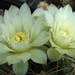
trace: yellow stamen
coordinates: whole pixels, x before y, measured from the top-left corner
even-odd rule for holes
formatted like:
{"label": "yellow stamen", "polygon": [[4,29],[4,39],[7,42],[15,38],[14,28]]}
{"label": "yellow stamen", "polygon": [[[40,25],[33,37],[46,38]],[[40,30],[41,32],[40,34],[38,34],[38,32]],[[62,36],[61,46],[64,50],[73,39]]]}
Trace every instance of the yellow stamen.
{"label": "yellow stamen", "polygon": [[66,37],[67,35],[68,37],[68,33],[62,30],[59,31],[63,34],[62,35]]}
{"label": "yellow stamen", "polygon": [[25,33],[21,32],[17,33],[11,38],[11,41],[16,41],[20,43],[24,42],[27,38],[27,34],[26,36]]}

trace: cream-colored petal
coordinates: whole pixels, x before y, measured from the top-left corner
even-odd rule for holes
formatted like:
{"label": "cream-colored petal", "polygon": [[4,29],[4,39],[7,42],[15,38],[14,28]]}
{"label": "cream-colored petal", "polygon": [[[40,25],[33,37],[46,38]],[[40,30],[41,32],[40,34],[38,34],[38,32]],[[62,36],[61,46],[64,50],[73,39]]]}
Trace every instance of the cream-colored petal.
{"label": "cream-colored petal", "polygon": [[55,47],[60,48],[57,44],[57,42],[55,42],[56,38],[54,37],[56,36],[53,31],[49,31],[49,37],[50,35],[49,40],[49,42],[51,46],[51,47]]}
{"label": "cream-colored petal", "polygon": [[54,31],[50,31],[48,32],[49,34],[49,44],[52,42],[53,45],[55,45],[53,41],[53,33],[52,32]]}
{"label": "cream-colored petal", "polygon": [[[4,16],[4,21],[7,25],[8,26],[10,25],[15,27],[16,29],[16,31],[18,31],[22,29],[22,23],[21,18],[17,15],[10,12],[6,10]],[[12,27],[11,26],[11,28],[12,28]],[[10,28],[8,28],[8,29],[9,29]],[[13,31],[14,31],[14,30],[13,29]]]}
{"label": "cream-colored petal", "polygon": [[63,8],[65,10],[66,16],[70,18],[72,15],[72,8],[69,4],[67,5]]}
{"label": "cream-colored petal", "polygon": [[21,53],[18,57],[20,59],[25,63],[31,58],[31,54],[27,52],[25,52]]}
{"label": "cream-colored petal", "polygon": [[21,31],[23,26],[22,27],[22,22],[20,17],[16,15],[15,15],[14,19],[12,21],[13,26],[15,27],[16,31],[17,32]]}
{"label": "cream-colored petal", "polygon": [[70,43],[68,44],[68,48],[75,48],[75,42]]}
{"label": "cream-colored petal", "polygon": [[[15,36],[16,30],[16,29],[13,24],[9,24],[5,29],[9,31],[9,35],[11,38],[14,34]],[[4,27],[4,26],[3,25],[3,27]]]}
{"label": "cream-colored petal", "polygon": [[32,41],[35,42],[34,46],[42,46],[43,45],[48,41],[49,37],[48,33],[45,31],[42,32]]}
{"label": "cream-colored petal", "polygon": [[61,29],[67,32],[69,36],[70,32],[72,34],[74,31],[75,33],[74,28],[75,30],[75,24],[74,26],[75,21],[75,17],[72,17],[70,18],[66,21],[65,21],[61,27]]}
{"label": "cream-colored petal", "polygon": [[[66,36],[65,38],[62,34],[62,33],[59,32],[61,31],[56,31],[56,34],[53,33],[53,36],[52,41],[57,45],[61,47],[63,43],[68,43],[69,42]],[[56,37],[56,38],[55,39],[55,37]]]}
{"label": "cream-colored petal", "polygon": [[7,56],[11,55],[11,53],[0,53],[0,64],[3,64],[7,62],[6,59]]}
{"label": "cream-colored petal", "polygon": [[30,31],[33,24],[33,20],[32,16],[28,11],[25,16],[25,17],[22,18],[22,21],[25,32],[27,29],[28,33]]}
{"label": "cream-colored petal", "polygon": [[[61,47],[64,48],[75,48],[74,44],[75,44],[72,39],[74,37],[72,36],[68,36],[68,37],[63,40],[65,41],[62,41]],[[61,42],[60,41],[60,43],[61,43]]]}
{"label": "cream-colored petal", "polygon": [[16,75],[25,75],[28,69],[28,62],[24,63],[21,61],[19,63],[13,64],[13,70]]}
{"label": "cream-colored petal", "polygon": [[[72,38],[71,36],[64,37],[63,34],[58,30],[54,32],[51,31],[50,33],[51,35],[50,35],[50,39],[49,40],[50,40],[50,43],[51,43],[52,47],[55,47],[55,45],[58,45],[59,47],[66,48],[71,41]],[[53,44],[53,43],[55,43]],[[54,44],[56,44],[54,45]]]}
{"label": "cream-colored petal", "polygon": [[27,47],[29,43],[29,42],[28,38],[27,40],[23,41],[25,42],[19,43],[15,41],[10,41],[11,48],[15,50],[15,51],[19,53],[27,50]]}
{"label": "cream-colored petal", "polygon": [[65,20],[62,18],[66,17],[62,15],[66,15],[64,13],[64,11],[62,7],[56,12],[55,19],[55,20],[58,24],[59,20],[61,21]]}
{"label": "cream-colored petal", "polygon": [[61,54],[56,50],[53,48],[49,48],[47,52],[48,57],[52,62],[57,61],[60,59],[61,59],[62,55],[63,54]]}
{"label": "cream-colored petal", "polygon": [[19,63],[21,59],[18,58],[19,54],[12,53],[11,55],[6,57],[6,61],[7,61],[9,65],[18,63],[18,61]]}
{"label": "cream-colored petal", "polygon": [[0,24],[3,24],[4,23],[3,16],[0,15]]}
{"label": "cream-colored petal", "polygon": [[7,24],[3,24],[0,26],[2,34],[10,34],[9,30],[8,29],[8,25]]}
{"label": "cream-colored petal", "polygon": [[45,13],[44,17],[45,15],[45,20],[48,26],[52,27],[54,22],[54,20],[52,14],[51,14],[47,11],[43,12]]}
{"label": "cream-colored petal", "polygon": [[25,3],[20,7],[19,14],[21,18],[22,18],[26,16],[26,13],[30,13],[31,15],[31,12],[29,6]]}
{"label": "cream-colored petal", "polygon": [[55,48],[59,53],[63,55],[67,53],[68,51],[66,49],[60,48]]}
{"label": "cream-colored petal", "polygon": [[35,63],[46,64],[47,60],[47,56],[46,56],[45,52],[39,49],[33,48],[35,49],[33,49],[29,51],[32,57],[31,56],[32,61],[37,62]]}
{"label": "cream-colored petal", "polygon": [[2,44],[0,44],[0,53],[12,52],[16,52],[15,51],[9,48],[9,47]]}
{"label": "cream-colored petal", "polygon": [[32,26],[31,31],[31,38],[34,39],[37,35],[38,37],[38,33],[39,35],[42,30],[43,32],[44,25],[42,23],[40,18],[36,20],[34,25]]}
{"label": "cream-colored petal", "polygon": [[51,45],[51,47],[55,47],[60,48],[59,46],[55,44],[52,40],[49,40],[49,41]]}
{"label": "cream-colored petal", "polygon": [[63,22],[64,22],[69,18],[72,16],[72,8],[68,5],[63,8],[62,7],[56,12],[55,19],[56,22],[59,22],[59,20]]}
{"label": "cream-colored petal", "polygon": [[13,5],[11,5],[9,9],[10,12],[16,14],[18,14],[19,10],[19,8]]}
{"label": "cream-colored petal", "polygon": [[75,59],[75,48],[71,49],[73,48],[69,49],[67,49],[68,52],[66,54]]}
{"label": "cream-colored petal", "polygon": [[57,13],[58,9],[54,4],[50,4],[48,8],[48,10],[53,16],[54,18],[56,11]]}
{"label": "cream-colored petal", "polygon": [[[37,17],[43,16],[44,12],[44,9],[42,8],[37,8],[32,14],[32,15],[34,18]],[[38,12],[39,12],[39,13],[38,14]]]}
{"label": "cream-colored petal", "polygon": [[[65,12],[63,8],[61,8],[56,12],[55,19],[55,20],[58,24],[59,20],[63,22],[67,19]],[[64,19],[63,20],[63,18],[64,18]]]}
{"label": "cream-colored petal", "polygon": [[10,45],[7,43],[9,43],[7,38],[6,35],[1,35],[0,39],[0,43],[6,46]]}
{"label": "cream-colored petal", "polygon": [[2,32],[1,30],[2,34],[1,36],[3,37],[4,36],[7,38],[5,39],[10,39],[14,34],[15,36],[16,28],[11,24],[4,24],[1,26]]}
{"label": "cream-colored petal", "polygon": [[46,53],[47,53],[48,47],[46,46],[42,46],[38,47],[38,48]]}
{"label": "cream-colored petal", "polygon": [[4,22],[7,24],[12,23],[12,21],[15,15],[12,13],[11,13],[7,10],[5,10],[4,17]]}

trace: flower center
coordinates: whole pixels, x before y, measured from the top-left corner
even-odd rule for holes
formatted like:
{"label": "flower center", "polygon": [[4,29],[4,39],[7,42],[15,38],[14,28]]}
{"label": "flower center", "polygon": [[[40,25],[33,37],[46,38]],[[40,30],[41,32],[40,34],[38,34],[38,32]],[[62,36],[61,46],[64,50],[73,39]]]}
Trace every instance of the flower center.
{"label": "flower center", "polygon": [[67,35],[68,37],[68,33],[62,30],[59,31],[63,34],[62,35],[66,37]]}
{"label": "flower center", "polygon": [[11,38],[11,41],[16,41],[20,43],[24,42],[27,38],[27,34],[26,36],[25,33],[21,32],[17,33]]}

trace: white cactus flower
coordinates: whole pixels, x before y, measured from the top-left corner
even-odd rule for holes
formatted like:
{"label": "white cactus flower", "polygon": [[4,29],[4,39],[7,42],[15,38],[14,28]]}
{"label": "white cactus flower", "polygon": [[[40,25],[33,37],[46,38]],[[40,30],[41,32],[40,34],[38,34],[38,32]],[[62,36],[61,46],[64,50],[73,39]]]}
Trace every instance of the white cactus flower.
{"label": "white cactus flower", "polygon": [[8,62],[9,66],[11,64],[13,64],[13,69],[16,75],[22,75],[26,74],[26,73],[28,69],[28,60],[30,59],[35,62],[38,63],[42,64],[46,64],[47,58],[47,57],[44,51],[43,51],[39,48],[37,47],[43,46],[48,40],[48,35],[46,31],[44,29],[44,25],[43,27],[41,19],[37,19],[35,22],[32,17],[31,12],[27,4],[25,2],[20,8],[20,9],[15,6],[12,5],[9,9],[10,10],[5,10],[4,17],[0,17],[1,20],[0,25],[0,64],[2,64],[6,62]]}
{"label": "white cactus flower", "polygon": [[48,49],[47,54],[50,60],[52,61],[56,61],[60,59],[64,54],[66,54],[74,58],[75,58],[75,12],[73,12],[71,6],[69,5],[64,6],[66,7],[61,7],[59,10],[55,5],[51,4],[48,9],[49,10],[45,11],[44,10],[45,16],[44,15],[47,26],[51,27],[50,28],[49,32],[50,36],[49,41],[51,45],[51,48]]}

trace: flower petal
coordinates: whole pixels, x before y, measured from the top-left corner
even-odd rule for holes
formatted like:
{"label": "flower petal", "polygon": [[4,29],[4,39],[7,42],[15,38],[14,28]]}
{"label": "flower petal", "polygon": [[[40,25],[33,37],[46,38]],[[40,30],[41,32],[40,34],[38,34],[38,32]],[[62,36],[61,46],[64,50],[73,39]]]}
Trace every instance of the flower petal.
{"label": "flower petal", "polygon": [[73,49],[67,49],[68,52],[66,54],[70,56],[75,59],[75,48]]}
{"label": "flower petal", "polygon": [[37,35],[38,37],[38,35],[42,30],[43,32],[44,24],[43,26],[40,18],[38,19],[37,19],[34,25],[33,27],[32,25],[31,34],[32,39],[34,39]]}
{"label": "flower petal", "polygon": [[46,46],[42,46],[38,47],[38,48],[43,51],[47,54],[48,47]]}
{"label": "flower petal", "polygon": [[29,43],[29,42],[28,38],[27,40],[23,41],[25,42],[19,43],[15,41],[10,41],[11,48],[18,52],[22,52],[27,50],[27,47]]}
{"label": "flower petal", "polygon": [[48,26],[52,27],[53,23],[53,18],[52,14],[51,14],[47,11],[45,11],[45,20]]}
{"label": "flower petal", "polygon": [[[72,16],[72,9],[70,5],[66,5],[63,9],[62,6],[56,13],[55,17],[55,21],[58,22],[59,22],[59,20],[63,22],[64,22]],[[64,19],[63,20],[63,18],[64,18]]]}
{"label": "flower petal", "polygon": [[0,53],[0,64],[3,64],[7,62],[6,59],[7,56],[11,55],[11,53]]}
{"label": "flower petal", "polygon": [[35,42],[34,46],[41,46],[47,42],[49,37],[48,33],[45,31],[43,31],[32,41]]}
{"label": "flower petal", "polygon": [[[33,18],[43,16],[44,13],[44,9],[42,8],[38,8],[33,12],[32,16],[35,17]],[[38,14],[38,12],[39,12],[39,13]]]}
{"label": "flower petal", "polygon": [[25,3],[20,7],[19,14],[22,19],[25,15],[26,17],[26,13],[30,13],[31,15],[31,12],[29,6]]}
{"label": "flower petal", "polygon": [[20,61],[19,57],[18,59],[19,54],[12,53],[10,56],[6,57],[6,59],[9,65],[12,64],[18,63]]}
{"label": "flower petal", "polygon": [[26,17],[23,17],[22,21],[24,29],[26,30],[24,31],[28,30],[28,32],[29,32],[33,24],[33,20],[32,16],[28,11],[25,16]]}
{"label": "flower petal", "polygon": [[7,24],[12,23],[12,19],[13,19],[15,15],[12,13],[11,13],[7,10],[5,10],[4,17],[4,22]]}
{"label": "flower petal", "polygon": [[13,70],[16,75],[25,75],[28,69],[28,62],[24,63],[21,61],[19,63],[13,64]]}
{"label": "flower petal", "polygon": [[62,53],[62,55],[67,53],[68,51],[65,49],[59,48],[55,48],[61,55]]}
{"label": "flower petal", "polygon": [[25,53],[21,53],[18,57],[20,59],[25,63],[31,58],[31,54],[27,52],[23,52]]}
{"label": "flower petal", "polygon": [[67,5],[63,8],[65,11],[67,17],[73,16],[72,15],[72,9],[70,5],[69,4]]}
{"label": "flower petal", "polygon": [[61,54],[56,50],[53,48],[49,48],[47,52],[48,57],[53,63],[53,61],[57,61],[57,60],[61,59],[62,55],[63,54]]}
{"label": "flower petal", "polygon": [[57,13],[58,9],[54,4],[50,4],[50,7],[49,5],[48,10],[53,16],[54,18],[56,11]]}
{"label": "flower petal", "polygon": [[[69,34],[72,34],[74,32],[75,33],[74,29],[75,31],[75,24],[74,26],[75,21],[75,17],[72,17],[70,18],[66,21],[65,21],[61,27],[61,29],[65,31]],[[67,27],[68,27],[68,28],[67,29]]]}
{"label": "flower petal", "polygon": [[4,23],[3,17],[0,15],[0,24]]}
{"label": "flower petal", "polygon": [[15,51],[6,46],[2,44],[0,44],[0,53],[12,52],[16,52]]}
{"label": "flower petal", "polygon": [[2,24],[1,27],[1,31],[3,35],[7,35],[8,34],[10,36],[14,34],[15,32],[15,26],[14,28],[13,24]]}
{"label": "flower petal", "polygon": [[13,5],[11,5],[9,9],[10,12],[16,14],[18,14],[19,8]]}
{"label": "flower petal", "polygon": [[14,27],[15,27],[17,32],[20,31],[21,31],[22,27],[22,22],[20,17],[16,15],[15,16],[13,20],[12,18],[12,23]]}
{"label": "flower petal", "polygon": [[32,56],[31,58],[34,62],[42,64],[46,64],[47,60],[47,56],[46,56],[45,52],[39,49],[35,49],[37,48],[33,49],[29,51]]}

